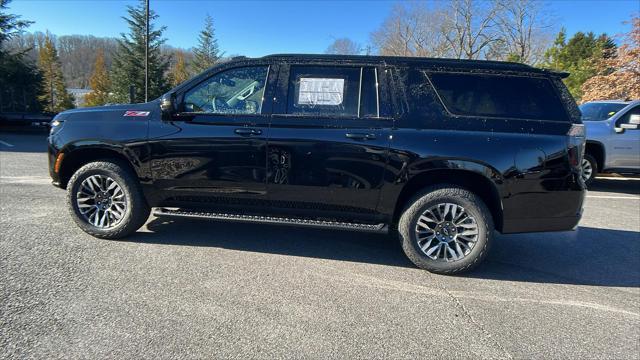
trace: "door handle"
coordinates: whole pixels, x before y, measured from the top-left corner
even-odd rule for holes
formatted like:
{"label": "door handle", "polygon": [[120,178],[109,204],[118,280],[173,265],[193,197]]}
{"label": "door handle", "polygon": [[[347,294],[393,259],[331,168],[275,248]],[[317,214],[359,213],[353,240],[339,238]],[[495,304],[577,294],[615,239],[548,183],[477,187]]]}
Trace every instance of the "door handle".
{"label": "door handle", "polygon": [[235,129],[234,132],[239,135],[246,136],[258,135],[262,134],[262,130],[258,129],[248,128],[237,128],[239,129]]}
{"label": "door handle", "polygon": [[375,134],[367,133],[347,133],[344,135],[348,138],[356,140],[372,140],[376,139],[376,135]]}

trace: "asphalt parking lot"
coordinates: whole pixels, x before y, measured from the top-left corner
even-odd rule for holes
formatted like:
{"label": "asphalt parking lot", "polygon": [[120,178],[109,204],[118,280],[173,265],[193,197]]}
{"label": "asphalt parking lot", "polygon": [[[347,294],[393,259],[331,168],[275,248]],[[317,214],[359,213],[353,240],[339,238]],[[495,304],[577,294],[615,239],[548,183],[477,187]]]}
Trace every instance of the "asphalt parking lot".
{"label": "asphalt parking lot", "polygon": [[44,134],[0,133],[0,358],[30,357],[51,358],[141,357],[219,358],[276,357],[301,358],[477,358],[594,358],[619,359],[640,357],[640,179],[613,178],[597,179],[588,195],[585,214],[578,231],[498,236],[487,261],[474,272],[461,276],[438,276],[412,267],[396,242],[388,236],[261,225],[220,223],[189,219],[165,220],[151,218],[143,229],[125,241],[97,240],[78,229],[66,212],[65,192],[49,185]]}

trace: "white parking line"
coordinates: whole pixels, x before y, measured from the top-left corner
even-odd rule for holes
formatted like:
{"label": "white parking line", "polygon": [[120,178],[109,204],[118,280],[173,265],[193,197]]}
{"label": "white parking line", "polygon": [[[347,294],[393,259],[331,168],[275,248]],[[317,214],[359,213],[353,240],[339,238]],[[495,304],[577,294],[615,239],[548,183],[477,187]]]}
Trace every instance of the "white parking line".
{"label": "white parking line", "polygon": [[15,146],[11,144],[4,141],[0,140],[0,144],[3,145],[7,146],[8,147],[13,147]]}
{"label": "white parking line", "polygon": [[611,199],[627,199],[640,200],[640,197],[630,196],[614,196],[594,195],[587,195],[587,198],[592,198]]}
{"label": "white parking line", "polygon": [[604,175],[606,176],[598,176],[597,175],[596,180],[616,180],[625,181],[632,180],[630,181],[636,180],[634,181],[640,180],[640,177],[627,177],[608,175]]}
{"label": "white parking line", "polygon": [[47,177],[35,176],[0,176],[0,183],[7,184],[51,184],[51,179]]}

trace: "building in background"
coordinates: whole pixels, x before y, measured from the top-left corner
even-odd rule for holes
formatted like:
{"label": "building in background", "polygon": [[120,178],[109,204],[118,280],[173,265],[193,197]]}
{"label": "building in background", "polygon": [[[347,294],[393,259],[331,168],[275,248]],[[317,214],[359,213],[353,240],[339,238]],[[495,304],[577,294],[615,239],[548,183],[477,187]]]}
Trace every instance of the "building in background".
{"label": "building in background", "polygon": [[76,108],[85,106],[85,96],[92,91],[91,89],[73,88],[68,88],[67,91],[73,96],[74,100],[74,104]]}

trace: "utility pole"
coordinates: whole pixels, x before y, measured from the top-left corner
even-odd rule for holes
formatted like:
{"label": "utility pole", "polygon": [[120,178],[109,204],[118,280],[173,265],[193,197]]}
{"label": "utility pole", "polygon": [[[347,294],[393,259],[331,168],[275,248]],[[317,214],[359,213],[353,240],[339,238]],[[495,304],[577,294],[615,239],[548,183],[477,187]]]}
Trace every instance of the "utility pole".
{"label": "utility pole", "polygon": [[145,48],[145,102],[148,102],[148,93],[149,63],[149,0],[146,0],[146,25]]}

